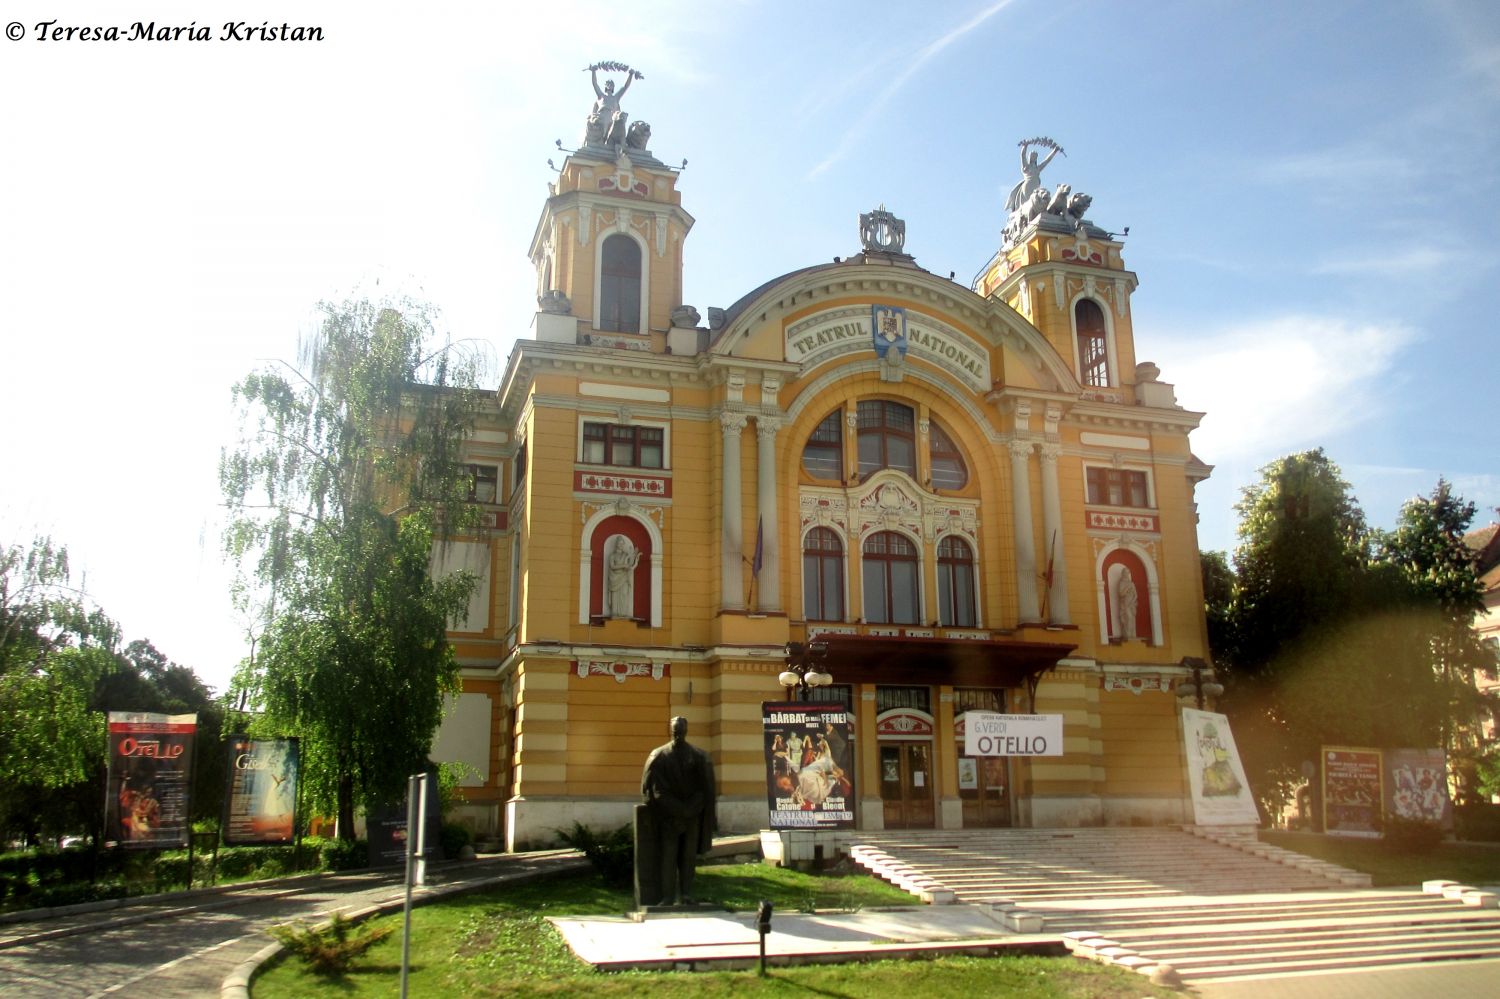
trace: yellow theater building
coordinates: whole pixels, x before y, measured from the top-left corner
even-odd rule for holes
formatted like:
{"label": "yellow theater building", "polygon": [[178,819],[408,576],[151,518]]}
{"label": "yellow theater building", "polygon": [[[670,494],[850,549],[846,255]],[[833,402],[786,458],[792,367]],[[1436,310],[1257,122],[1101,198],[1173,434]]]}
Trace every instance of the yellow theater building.
{"label": "yellow theater building", "polygon": [[[1188,446],[1201,414],[1185,411],[1138,350],[1130,305],[1138,279],[1124,264],[1121,240],[1087,220],[1088,197],[1041,184],[1042,163],[1025,146],[999,249],[972,288],[924,270],[905,250],[905,223],[882,208],[860,216],[859,232],[822,261],[780,276],[745,274],[743,298],[705,318],[682,302],[683,248],[694,223],[678,189],[679,174],[649,152],[649,128],[619,112],[620,93],[597,85],[583,144],[565,158],[543,204],[531,246],[540,303],[531,337],[517,343],[482,427],[469,443],[478,498],[492,503],[492,530],[452,546],[446,558],[482,575],[468,619],[450,634],[463,668],[463,687],[434,743],[433,758],[470,764],[462,815],[511,849],[549,842],[576,821],[603,829],[629,822],[647,752],[665,741],[670,716],[689,718],[689,740],[711,753],[718,773],[720,830],[754,831],[768,824],[762,703],[787,699],[779,683],[787,642],[825,642],[831,683],[807,692],[852,710],[855,824],[863,829],[1190,823],[1177,697],[1185,657],[1207,657],[1193,487],[1210,473]],[[966,758],[963,715],[970,710],[1061,715],[1062,756]]]}

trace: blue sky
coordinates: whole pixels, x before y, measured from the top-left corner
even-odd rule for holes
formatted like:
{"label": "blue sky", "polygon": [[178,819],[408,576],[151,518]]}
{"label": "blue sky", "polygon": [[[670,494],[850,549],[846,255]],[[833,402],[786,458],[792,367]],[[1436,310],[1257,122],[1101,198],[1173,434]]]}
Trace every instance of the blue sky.
{"label": "blue sky", "polygon": [[[1484,508],[1500,505],[1500,450],[1494,423],[1495,321],[1487,314],[1500,271],[1500,8],[1489,2],[1208,2],[696,3],[402,4],[44,4],[21,0],[6,11],[26,37],[0,43],[6,141],[0,152],[0,316],[4,316],[0,543],[44,532],[69,545],[91,593],[126,628],[220,685],[246,648],[218,557],[217,452],[231,437],[229,386],[264,358],[290,357],[315,303],[362,286],[420,292],[441,307],[452,334],[492,342],[497,370],[535,311],[527,251],[560,140],[573,145],[593,96],[582,66],[617,59],[644,71],[623,105],[653,127],[652,150],[666,162],[690,161],[679,186],[697,224],[686,245],[685,299],[696,307],[725,306],[771,276],[857,250],[857,214],[883,203],[907,222],[907,249],[929,270],[968,281],[996,249],[1020,138],[1048,134],[1066,147],[1043,179],[1093,194],[1092,220],[1110,230],[1132,229],[1123,252],[1142,282],[1133,300],[1138,357],[1157,362],[1185,406],[1208,413],[1193,446],[1217,471],[1199,491],[1202,547],[1233,547],[1237,493],[1276,455],[1321,444],[1342,468],[1373,524],[1390,525],[1402,501],[1445,477]],[[325,34],[318,44],[36,41],[37,21],[77,25],[259,22],[288,12]]]}

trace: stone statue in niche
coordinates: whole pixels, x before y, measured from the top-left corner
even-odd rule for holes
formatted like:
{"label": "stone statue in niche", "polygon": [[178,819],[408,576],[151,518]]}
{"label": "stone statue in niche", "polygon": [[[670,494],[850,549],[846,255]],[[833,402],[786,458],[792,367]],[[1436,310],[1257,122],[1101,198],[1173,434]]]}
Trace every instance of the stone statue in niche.
{"label": "stone statue in niche", "polygon": [[615,535],[608,544],[607,569],[604,616],[611,618],[634,618],[634,579],[641,553],[625,535]]}
{"label": "stone statue in niche", "polygon": [[1137,632],[1138,592],[1130,571],[1124,565],[1120,567],[1115,587],[1116,633],[1121,640],[1133,640],[1138,637]]}

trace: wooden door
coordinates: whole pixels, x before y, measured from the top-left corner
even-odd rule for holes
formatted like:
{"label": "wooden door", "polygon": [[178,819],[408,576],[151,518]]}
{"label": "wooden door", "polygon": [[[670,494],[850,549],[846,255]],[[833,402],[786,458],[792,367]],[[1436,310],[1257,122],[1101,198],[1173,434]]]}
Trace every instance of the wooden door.
{"label": "wooden door", "polygon": [[925,741],[883,742],[879,743],[881,793],[884,809],[885,828],[892,829],[934,828],[935,824],[935,776],[932,770],[932,743]]}

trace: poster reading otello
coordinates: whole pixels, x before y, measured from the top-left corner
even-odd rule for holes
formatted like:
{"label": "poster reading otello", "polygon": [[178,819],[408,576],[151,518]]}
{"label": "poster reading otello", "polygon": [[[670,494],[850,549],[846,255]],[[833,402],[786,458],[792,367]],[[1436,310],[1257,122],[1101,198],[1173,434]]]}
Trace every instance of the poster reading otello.
{"label": "poster reading otello", "polygon": [[1186,708],[1183,712],[1183,726],[1188,774],[1195,820],[1198,825],[1259,824],[1258,812],[1226,717],[1222,714]]}
{"label": "poster reading otello", "polygon": [[224,820],[224,843],[231,845],[264,844],[284,844],[293,842],[299,759],[297,739],[278,739],[260,740],[236,734],[228,741],[228,771],[229,777]]}
{"label": "poster reading otello", "polygon": [[797,703],[765,703],[763,713],[770,828],[852,828],[854,823],[854,788],[852,760],[853,716],[842,704]]}
{"label": "poster reading otello", "polygon": [[171,715],[133,712],[108,712],[108,764],[105,842],[129,848],[185,848],[189,829],[189,793],[196,714]]}

